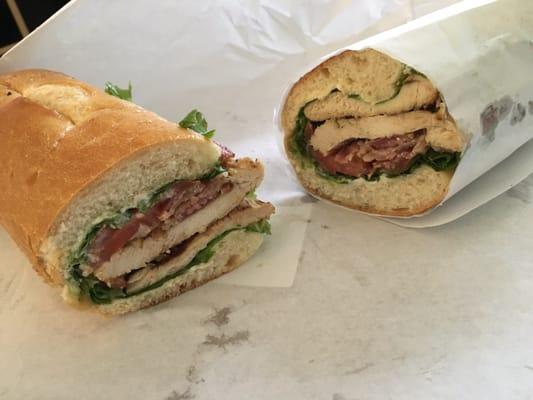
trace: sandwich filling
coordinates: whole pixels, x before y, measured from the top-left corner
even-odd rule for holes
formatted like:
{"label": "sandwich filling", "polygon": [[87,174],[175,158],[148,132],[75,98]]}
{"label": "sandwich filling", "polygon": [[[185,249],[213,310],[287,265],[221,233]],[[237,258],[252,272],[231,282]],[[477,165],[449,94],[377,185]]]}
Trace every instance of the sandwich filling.
{"label": "sandwich filling", "polygon": [[257,163],[247,159],[235,160],[231,152],[223,150],[221,159],[212,171],[197,180],[171,182],[158,189],[135,207],[124,210],[112,217],[104,219],[92,227],[71,259],[67,273],[69,292],[79,298],[84,297],[97,304],[110,303],[113,299],[129,297],[160,286],[166,281],[187,271],[194,266],[208,261],[216,243],[232,231],[242,229],[248,232],[269,233],[268,217],[274,212],[271,204],[258,202],[248,198],[263,176]]}
{"label": "sandwich filling", "polygon": [[110,260],[112,256],[122,249],[131,241],[144,238],[152,234],[156,231],[167,231],[171,225],[176,224],[202,209],[216,198],[230,191],[233,187],[233,183],[225,176],[220,175],[212,179],[208,180],[182,181],[174,182],[162,192],[155,204],[143,212],[137,208],[127,210],[131,217],[121,226],[104,226],[99,229],[87,250],[87,265],[92,268],[97,268]]}
{"label": "sandwich filling", "polygon": [[391,178],[412,172],[421,165],[425,164],[438,171],[455,169],[464,145],[462,136],[458,132],[455,123],[449,116],[438,92],[427,78],[418,72],[402,64],[402,71],[394,85],[394,96],[370,102],[353,93],[344,93],[337,88],[325,97],[310,101],[300,109],[292,136],[289,140],[289,151],[299,160],[303,168],[314,168],[319,176],[333,182],[344,184],[360,178],[371,181],[380,179],[382,175]]}
{"label": "sandwich filling", "polygon": [[[341,174],[354,177],[370,177],[383,172],[389,175],[398,175],[408,170],[416,157],[426,153],[428,147],[425,138],[425,130],[421,130],[403,135],[396,135],[372,140],[364,139],[354,139],[348,140],[335,147],[325,155],[311,147],[310,152],[323,170],[331,174]],[[312,129],[312,125],[308,128]]]}

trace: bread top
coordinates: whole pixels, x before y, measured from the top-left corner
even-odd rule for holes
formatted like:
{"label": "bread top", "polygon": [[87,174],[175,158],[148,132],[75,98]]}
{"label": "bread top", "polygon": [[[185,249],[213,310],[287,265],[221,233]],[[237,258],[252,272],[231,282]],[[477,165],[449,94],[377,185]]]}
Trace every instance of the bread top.
{"label": "bread top", "polygon": [[[455,126],[453,119],[449,114],[437,88],[423,75],[397,60],[385,54],[370,48],[360,50],[346,50],[329,58],[301,77],[290,90],[285,100],[281,114],[281,122],[284,133],[286,149],[295,127],[298,114],[303,107],[305,116],[312,121],[322,121],[331,119],[354,118],[360,120],[357,125],[367,122],[384,121],[391,120],[389,125],[395,123],[395,116],[405,113],[422,109],[426,105],[437,103],[443,107],[438,114],[440,119],[449,121],[447,129],[441,129],[450,140],[440,138],[435,132],[433,136],[441,148],[453,151],[464,146],[464,137]],[[370,138],[366,130],[355,131],[349,137],[360,138]],[[383,137],[392,135],[386,131],[377,129],[371,137]],[[392,134],[398,133],[394,128]]]}
{"label": "bread top", "polygon": [[396,91],[395,84],[403,72],[405,66],[400,62],[378,51],[368,48],[358,51],[346,50],[326,60],[304,75],[298,81],[290,90],[285,101],[281,115],[281,121],[286,137],[290,136],[295,126],[296,117],[301,107],[316,99],[324,99],[336,89],[347,95],[356,94],[363,100],[373,105],[384,99],[392,97]]}
{"label": "bread top", "polygon": [[0,76],[0,187],[0,222],[40,273],[47,279],[42,263],[38,258],[38,249],[63,210],[76,195],[97,181],[114,166],[153,148],[170,145],[189,146],[192,150],[191,158],[204,157],[206,165],[212,165],[219,158],[220,150],[215,144],[201,136],[164,119],[132,103],[121,100],[87,84],[60,73],[43,70],[24,70]]}

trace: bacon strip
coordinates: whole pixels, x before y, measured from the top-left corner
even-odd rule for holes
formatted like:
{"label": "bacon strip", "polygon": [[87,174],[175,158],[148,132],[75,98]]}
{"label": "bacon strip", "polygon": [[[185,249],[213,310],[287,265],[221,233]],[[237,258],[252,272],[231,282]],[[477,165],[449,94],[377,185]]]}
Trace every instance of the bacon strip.
{"label": "bacon strip", "polygon": [[227,182],[225,178],[221,176],[207,182],[197,181],[177,182],[168,189],[157,203],[144,213],[136,210],[130,221],[118,229],[107,226],[101,229],[97,234],[88,251],[89,265],[96,267],[109,260],[111,256],[120,250],[131,240],[148,236],[151,232],[160,227],[165,230],[165,225],[172,219],[173,223],[181,222],[189,216],[200,210],[217,197],[231,189],[231,183]]}
{"label": "bacon strip", "polygon": [[[322,169],[332,174],[339,173],[354,177],[372,176],[375,172],[382,172],[395,175],[400,174],[408,170],[412,163],[418,155],[426,152],[428,148],[425,138],[426,130],[422,129],[415,132],[370,140],[366,139],[355,139],[340,144],[325,155],[311,147],[311,153]],[[305,136],[310,138],[315,128],[309,122],[305,129]]]}

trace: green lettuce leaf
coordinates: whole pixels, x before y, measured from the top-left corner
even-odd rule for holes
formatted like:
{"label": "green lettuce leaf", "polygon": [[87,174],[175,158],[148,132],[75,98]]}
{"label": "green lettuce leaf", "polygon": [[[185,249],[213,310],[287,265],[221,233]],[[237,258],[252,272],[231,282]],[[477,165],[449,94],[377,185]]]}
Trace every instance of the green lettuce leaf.
{"label": "green lettuce leaf", "polygon": [[85,298],[96,304],[110,304],[114,299],[127,297],[126,296],[125,292],[121,289],[110,288],[104,283],[93,276],[84,277],[79,269],[79,265],[71,269],[71,283],[79,288],[80,295]]}
{"label": "green lettuce leaf", "polygon": [[423,155],[423,162],[431,167],[437,171],[450,170],[455,168],[458,164],[460,160],[460,152],[449,153],[451,152],[439,152],[431,148]]}
{"label": "green lettuce leaf", "polygon": [[179,122],[179,127],[190,129],[198,133],[202,134],[206,138],[210,139],[215,135],[215,130],[208,130],[208,124],[202,113],[195,109],[188,113],[186,117]]}
{"label": "green lettuce leaf", "polygon": [[249,225],[245,228],[245,231],[250,232],[254,232],[263,234],[267,235],[271,235],[271,226],[269,220],[265,219],[264,219],[254,223],[253,223]]}
{"label": "green lettuce leaf", "polygon": [[106,82],[105,87],[105,89],[104,89],[106,93],[124,100],[131,101],[132,101],[132,87],[131,82],[128,83],[128,87],[127,89],[123,89],[109,82]]}
{"label": "green lettuce leaf", "polygon": [[203,181],[206,181],[212,179],[217,176],[223,173],[227,172],[227,170],[218,162],[212,170],[200,178],[199,179]]}

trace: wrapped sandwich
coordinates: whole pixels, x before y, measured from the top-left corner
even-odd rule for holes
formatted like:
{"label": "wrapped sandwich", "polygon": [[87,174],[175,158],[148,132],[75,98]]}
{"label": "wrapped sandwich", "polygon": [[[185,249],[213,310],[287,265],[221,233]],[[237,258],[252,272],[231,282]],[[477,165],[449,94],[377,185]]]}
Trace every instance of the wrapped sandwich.
{"label": "wrapped sandwich", "polygon": [[441,202],[447,193],[451,179],[467,141],[447,109],[445,101],[433,83],[421,72],[381,52],[369,48],[360,50],[347,50],[328,59],[302,77],[289,91],[281,112],[281,118],[286,153],[302,185],[312,194],[347,207],[374,214],[396,216],[409,216],[423,213]]}
{"label": "wrapped sandwich", "polygon": [[[533,2],[526,0],[501,0],[497,1],[463,2],[355,43],[328,56],[291,86],[278,109],[278,123],[283,135],[285,150],[300,182],[309,193],[340,205],[373,214],[398,217],[407,217],[427,214],[506,159],[531,140],[533,118],[531,73],[533,62],[531,39],[533,35]],[[455,206],[418,220],[395,222],[412,226],[428,226],[451,221],[506,190],[531,172],[522,162],[520,175],[503,165],[506,177],[494,173],[487,190],[474,190],[455,202]]]}
{"label": "wrapped sandwich", "polygon": [[236,159],[233,153],[210,139],[213,133],[200,113],[193,111],[180,125],[168,121],[132,103],[107,94],[89,85],[59,73],[41,70],[28,70],[0,76],[0,179],[3,189],[0,193],[0,222],[31,262],[38,273],[49,283],[63,287],[63,297],[70,303],[87,305],[109,314],[119,314],[150,306],[183,293],[238,267],[258,249],[265,233],[269,233],[269,218],[274,210],[271,204],[256,200],[253,194],[263,177],[263,167],[259,161],[246,158]]}

